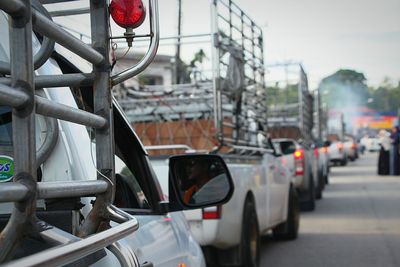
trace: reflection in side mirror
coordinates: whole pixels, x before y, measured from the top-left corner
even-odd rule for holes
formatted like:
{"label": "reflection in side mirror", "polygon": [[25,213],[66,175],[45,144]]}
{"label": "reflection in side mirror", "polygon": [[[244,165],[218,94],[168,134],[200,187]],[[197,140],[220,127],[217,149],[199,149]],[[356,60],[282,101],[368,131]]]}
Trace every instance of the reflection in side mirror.
{"label": "reflection in side mirror", "polygon": [[179,203],[186,208],[197,208],[220,204],[226,203],[230,198],[233,193],[233,184],[230,173],[224,161],[220,156],[214,155],[198,155],[184,155],[171,157],[169,161],[170,175],[179,199]]}

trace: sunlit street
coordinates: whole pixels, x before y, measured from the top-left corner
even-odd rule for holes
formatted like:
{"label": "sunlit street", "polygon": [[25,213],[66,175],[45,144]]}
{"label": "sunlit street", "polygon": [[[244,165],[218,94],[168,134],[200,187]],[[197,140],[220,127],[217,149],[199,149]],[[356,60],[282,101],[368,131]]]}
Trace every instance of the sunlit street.
{"label": "sunlit street", "polygon": [[400,254],[398,253],[400,245],[400,177],[388,176],[376,176],[377,153],[363,155],[357,162],[345,167],[331,167],[330,183],[324,192],[323,199],[318,203],[315,213],[303,213],[301,218],[299,238],[292,242],[276,242],[268,238],[263,241],[261,266],[395,266],[400,266]]}

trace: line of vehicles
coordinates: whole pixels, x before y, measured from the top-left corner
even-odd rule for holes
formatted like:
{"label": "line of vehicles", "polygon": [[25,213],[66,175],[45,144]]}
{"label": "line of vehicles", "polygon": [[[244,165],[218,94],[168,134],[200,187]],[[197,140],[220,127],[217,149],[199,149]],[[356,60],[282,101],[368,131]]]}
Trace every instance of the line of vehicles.
{"label": "line of vehicles", "polygon": [[[158,0],[150,0],[146,9],[140,0],[126,5],[121,1],[113,0],[110,7],[106,1],[91,1],[88,8],[48,9],[67,0],[0,1],[0,159],[0,164],[9,167],[0,169],[0,264],[7,266],[180,266],[260,266],[260,237],[272,233],[277,240],[294,240],[298,235],[301,208],[312,211],[328,180],[329,168],[334,142],[319,144],[312,140],[312,97],[308,91],[306,74],[300,66],[298,117],[302,123],[281,125],[281,115],[275,116],[275,125],[267,108],[264,78],[264,64],[262,31],[249,16],[230,0],[212,0],[212,30],[209,36],[213,54],[213,75],[169,88],[146,86],[135,92],[135,96],[117,101],[112,95],[111,88],[141,73],[155,57],[159,41]],[[113,38],[125,39],[129,47],[136,38],[150,38],[149,48],[141,60],[124,70],[112,72],[113,58],[110,48]],[[92,44],[86,44],[55,23],[52,19],[58,16],[74,16],[89,12],[91,19]],[[110,13],[117,24],[126,28],[125,36],[110,36]],[[133,30],[148,20],[150,33],[141,36],[135,35]],[[348,150],[346,157],[357,157]]]}

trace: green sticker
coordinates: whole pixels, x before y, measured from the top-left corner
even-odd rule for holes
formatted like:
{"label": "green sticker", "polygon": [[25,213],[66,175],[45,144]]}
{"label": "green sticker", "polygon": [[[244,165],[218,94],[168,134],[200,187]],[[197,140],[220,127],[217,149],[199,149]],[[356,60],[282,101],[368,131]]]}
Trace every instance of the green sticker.
{"label": "green sticker", "polygon": [[0,182],[7,182],[11,180],[14,174],[14,163],[13,158],[6,156],[1,155],[0,158]]}

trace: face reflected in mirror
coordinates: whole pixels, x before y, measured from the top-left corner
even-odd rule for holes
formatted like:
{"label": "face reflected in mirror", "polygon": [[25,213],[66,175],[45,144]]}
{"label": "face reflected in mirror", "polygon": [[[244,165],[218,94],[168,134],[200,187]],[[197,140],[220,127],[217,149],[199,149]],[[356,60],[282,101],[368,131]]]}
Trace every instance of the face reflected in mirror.
{"label": "face reflected in mirror", "polygon": [[221,201],[226,198],[229,193],[230,189],[229,179],[227,173],[228,172],[222,159],[211,157],[198,157],[194,156],[190,158],[181,160],[175,164],[175,176],[178,178],[180,194],[184,203],[186,204],[195,205]]}

